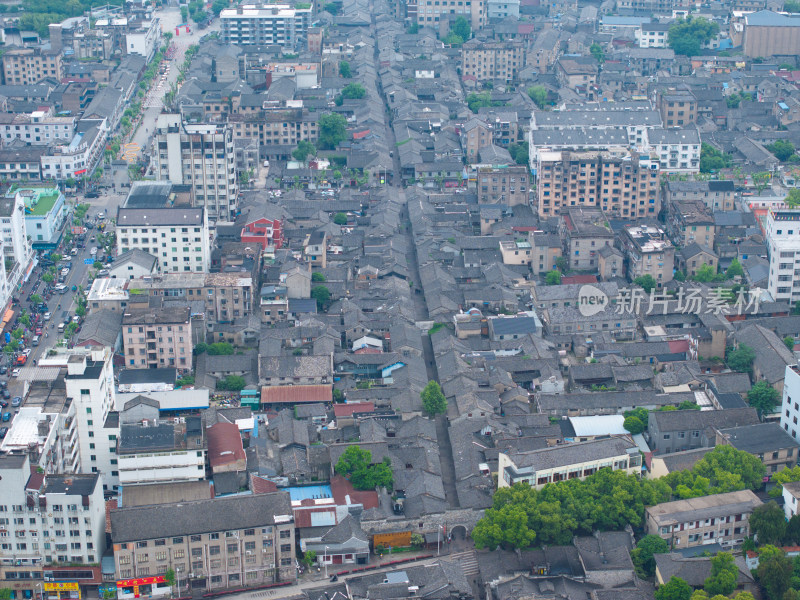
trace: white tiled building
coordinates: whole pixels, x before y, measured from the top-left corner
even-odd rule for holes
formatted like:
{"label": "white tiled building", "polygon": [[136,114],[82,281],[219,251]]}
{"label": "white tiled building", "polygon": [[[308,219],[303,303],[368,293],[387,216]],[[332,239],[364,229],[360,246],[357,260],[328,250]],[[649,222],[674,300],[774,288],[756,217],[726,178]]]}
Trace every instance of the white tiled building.
{"label": "white tiled building", "polygon": [[800,209],[776,208],[771,208],[768,213],[765,226],[769,263],[768,290],[774,301],[785,301],[793,304],[800,299],[800,241]]}

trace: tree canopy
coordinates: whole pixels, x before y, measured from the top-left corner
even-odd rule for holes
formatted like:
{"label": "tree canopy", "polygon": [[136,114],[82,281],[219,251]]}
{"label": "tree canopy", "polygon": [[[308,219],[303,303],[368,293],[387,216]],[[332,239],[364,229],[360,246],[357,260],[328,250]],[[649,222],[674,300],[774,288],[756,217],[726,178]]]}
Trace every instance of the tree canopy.
{"label": "tree canopy", "polygon": [[701,143],[700,172],[705,173],[709,173],[721,170],[730,166],[732,162],[731,156],[718,150],[708,143]]}
{"label": "tree canopy", "polygon": [[641,433],[645,430],[645,426],[639,418],[635,416],[630,416],[625,419],[623,423],[623,427],[632,434],[635,435]]}
{"label": "tree canopy", "polygon": [[775,157],[782,162],[786,162],[795,152],[795,148],[791,141],[785,140],[777,140],[773,143],[765,146]]}
{"label": "tree canopy", "polygon": [[343,115],[330,113],[326,113],[319,116],[319,138],[318,140],[319,148],[329,150],[335,149],[337,145],[347,137],[347,123],[346,119]]}
{"label": "tree canopy", "polygon": [[372,464],[372,452],[351,444],[344,452],[338,460],[335,468],[336,472],[348,478],[355,488],[359,490],[372,490],[379,486],[391,489],[393,484],[393,477],[389,457],[384,457],[380,463]]}
{"label": "tree canopy", "polygon": [[561,283],[562,276],[560,272],[556,270],[552,270],[546,273],[545,280],[545,284],[549,286],[556,285],[560,285]]}
{"label": "tree canopy", "polygon": [[720,552],[711,559],[711,573],[704,583],[704,591],[710,596],[714,596],[718,595],[727,596],[735,590],[739,571],[737,565],[735,564],[733,555],[727,552]]}
{"label": "tree canopy", "polygon": [[547,98],[548,94],[547,90],[544,86],[540,85],[536,85],[534,86],[528,87],[526,91],[528,95],[539,108],[544,108]]}
{"label": "tree canopy", "polygon": [[422,401],[424,410],[428,415],[433,415],[445,413],[447,408],[447,401],[443,393],[439,384],[435,381],[429,381],[420,394]]}
{"label": "tree canopy", "polygon": [[647,274],[642,276],[636,277],[633,282],[634,284],[638,285],[644,289],[646,293],[650,294],[650,291],[656,287],[656,281],[651,275]]}
{"label": "tree canopy", "polygon": [[350,64],[348,61],[339,61],[339,73],[341,77],[346,78],[350,78],[352,75]]}
{"label": "tree canopy", "polygon": [[778,497],[782,495],[783,485],[781,484],[792,482],[800,481],[800,466],[795,466],[791,468],[785,468],[773,474],[771,478],[771,482],[776,485],[770,490],[769,495],[772,497]]}
{"label": "tree canopy", "polygon": [[317,301],[318,308],[320,311],[325,309],[330,300],[330,293],[329,289],[325,286],[314,286],[311,290],[310,296]]}
{"label": "tree canopy", "polygon": [[656,566],[654,556],[656,554],[661,554],[669,552],[669,544],[659,536],[650,534],[642,538],[637,544],[636,548],[631,551],[631,557],[637,573],[642,579],[654,576]]}
{"label": "tree canopy", "polygon": [[783,600],[784,595],[790,587],[791,578],[794,570],[792,562],[781,549],[768,545],[759,549],[759,564],[756,570],[756,578],[766,593],[768,600]]}
{"label": "tree canopy", "polygon": [[779,393],[765,380],[760,380],[753,385],[748,393],[747,398],[748,404],[757,410],[760,415],[771,414],[774,410],[779,401]]}
{"label": "tree canopy", "polygon": [[463,16],[458,16],[450,28],[451,33],[455,34],[459,37],[464,41],[470,40],[471,34],[471,27],[469,21]]}
{"label": "tree canopy", "polygon": [[728,445],[718,446],[708,453],[689,470],[677,471],[668,474],[664,479],[677,497],[683,499],[746,489],[756,490],[762,485],[765,468],[763,464],[757,457]]}
{"label": "tree canopy", "polygon": [[312,156],[316,154],[316,149],[313,143],[305,140],[301,140],[298,144],[296,148],[292,151],[292,155],[294,159],[300,162],[305,162],[308,156],[311,155]]}
{"label": "tree canopy", "polygon": [[673,575],[667,583],[659,587],[655,593],[655,600],[691,600],[692,593],[692,589],[686,581]]}
{"label": "tree canopy", "polygon": [[735,371],[745,373],[749,373],[752,369],[753,362],[755,358],[755,353],[753,349],[745,344],[740,344],[736,349],[728,353],[727,363],[730,368]]}
{"label": "tree canopy", "polygon": [[749,521],[751,532],[755,535],[756,539],[759,544],[765,544],[778,545],[782,543],[786,530],[786,522],[784,512],[774,501],[770,501],[755,508],[752,513]]}
{"label": "tree canopy", "polygon": [[679,20],[670,27],[668,34],[668,43],[675,53],[679,55],[694,56],[700,53],[701,47],[711,41],[719,32],[719,25],[704,18],[700,17],[694,18],[691,17]]}

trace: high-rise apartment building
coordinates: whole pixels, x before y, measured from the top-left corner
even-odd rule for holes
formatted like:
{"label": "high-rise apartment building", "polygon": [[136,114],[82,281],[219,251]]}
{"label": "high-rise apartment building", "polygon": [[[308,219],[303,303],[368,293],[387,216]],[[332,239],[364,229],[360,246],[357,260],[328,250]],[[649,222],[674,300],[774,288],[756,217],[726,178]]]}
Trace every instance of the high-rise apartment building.
{"label": "high-rise apartment building", "polygon": [[24,200],[21,194],[16,194],[12,197],[5,197],[0,199],[0,241],[4,263],[5,277],[0,284],[0,300],[6,294],[14,291],[28,273],[33,257],[33,252],[26,225]]}
{"label": "high-rise apartment building", "polygon": [[472,76],[480,80],[497,79],[512,81],[525,66],[525,47],[522,40],[492,41],[472,39],[464,43],[461,50],[462,76]]}
{"label": "high-rise apartment building", "polygon": [[607,215],[628,218],[657,217],[660,207],[659,174],[660,170],[658,161],[647,156],[643,156],[634,151],[627,151],[623,154],[600,151],[574,152],[565,151],[540,151],[534,164],[537,187],[538,214],[543,217],[558,216],[563,208],[574,207],[600,207]]}
{"label": "high-rise apartment building", "polygon": [[768,290],[774,301],[785,301],[793,304],[800,299],[800,209],[782,209],[770,208],[766,219],[765,230],[767,238],[767,251],[769,262]]}
{"label": "high-rise apartment building", "polygon": [[220,13],[222,40],[224,44],[245,45],[279,45],[292,48],[299,43],[304,43],[310,23],[312,12],[311,8],[298,8],[290,5],[276,4],[260,6],[252,4],[243,4],[235,8],[225,9]]}
{"label": "high-rise apartment building", "polygon": [[6,51],[2,58],[3,62],[4,81],[6,85],[23,85],[34,84],[46,78],[61,79],[64,73],[61,51],[43,50],[28,48],[14,48]]}
{"label": "high-rise apartment building", "polygon": [[486,11],[485,0],[407,0],[406,9],[408,18],[420,26],[426,26],[438,29],[441,21],[449,19],[451,15],[462,16],[468,19],[473,30],[483,27],[486,21]]}
{"label": "high-rise apartment building", "polygon": [[127,368],[157,368],[174,367],[184,371],[191,368],[193,343],[191,330],[190,307],[161,307],[157,309],[127,309],[122,320],[123,341],[125,348],[125,363]]}
{"label": "high-rise apartment building", "polygon": [[180,114],[163,114],[158,117],[154,141],[154,160],[156,180],[169,181],[174,184],[192,185],[194,206],[207,208],[209,219],[213,221],[232,221],[236,211],[238,196],[238,182],[236,170],[236,158],[231,127],[219,124],[191,124],[183,122]]}

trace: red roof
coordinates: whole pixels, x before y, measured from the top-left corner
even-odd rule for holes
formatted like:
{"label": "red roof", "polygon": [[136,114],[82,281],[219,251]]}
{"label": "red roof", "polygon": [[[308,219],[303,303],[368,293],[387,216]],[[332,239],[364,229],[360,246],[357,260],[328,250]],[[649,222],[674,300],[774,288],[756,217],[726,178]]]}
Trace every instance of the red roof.
{"label": "red roof", "polygon": [[43,473],[36,472],[31,474],[27,483],[25,487],[26,491],[37,491],[41,489],[45,478],[45,474]]}
{"label": "red roof", "polygon": [[364,509],[374,508],[378,508],[378,494],[374,491],[356,491],[350,482],[340,475],[335,475],[330,482],[332,493],[335,501],[337,505],[344,506],[348,504],[347,499],[349,495],[350,504],[362,504]]}
{"label": "red roof", "polygon": [[316,385],[297,385],[275,386],[263,386],[261,392],[261,404],[289,403],[322,402],[330,402],[332,399],[332,384],[318,384]]}
{"label": "red roof", "polygon": [[565,284],[586,284],[597,283],[597,277],[594,275],[575,275],[571,276],[566,276],[562,277],[561,281],[562,285]]}
{"label": "red roof", "polygon": [[[531,34],[535,32],[535,24],[518,24],[518,34]],[[525,4],[537,5],[537,3],[531,2]]]}
{"label": "red roof", "polygon": [[274,482],[259,476],[251,475],[251,485],[250,483],[251,491],[255,494],[261,494],[277,492],[278,488]]}
{"label": "red roof", "polygon": [[293,509],[294,519],[294,524],[296,528],[307,527],[312,527],[312,513],[328,513],[332,515],[334,522],[336,521],[336,507],[333,505],[327,505],[327,506],[308,508],[307,507],[295,508]]}
{"label": "red roof", "polygon": [[375,406],[373,402],[360,402],[356,403],[334,404],[334,413],[337,418],[348,416],[352,416],[355,412],[372,412],[375,410]]}
{"label": "red roof", "polygon": [[380,349],[366,346],[358,349],[353,354],[381,354],[384,352]]}
{"label": "red roof", "polygon": [[241,437],[238,426],[232,423],[219,422],[206,430],[208,441],[208,450],[209,462],[212,468],[226,465],[239,460],[246,460],[246,456],[244,451]]}
{"label": "red roof", "polygon": [[668,341],[669,348],[671,353],[681,353],[689,351],[689,340],[674,340],[672,341]]}

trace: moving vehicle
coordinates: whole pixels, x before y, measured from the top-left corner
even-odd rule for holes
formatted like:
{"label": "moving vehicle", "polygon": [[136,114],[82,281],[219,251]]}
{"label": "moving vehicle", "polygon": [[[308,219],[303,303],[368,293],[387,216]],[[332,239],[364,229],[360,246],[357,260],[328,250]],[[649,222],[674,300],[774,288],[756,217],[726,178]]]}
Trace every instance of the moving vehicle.
{"label": "moving vehicle", "polygon": [[23,354],[19,356],[18,356],[15,362],[16,365],[21,366],[25,365],[27,361],[27,355]]}
{"label": "moving vehicle", "polygon": [[96,256],[98,252],[98,248],[97,247],[93,247],[90,249],[90,253],[92,256]]}
{"label": "moving vehicle", "polygon": [[58,328],[58,333],[63,333],[65,328],[65,324],[63,323],[59,323]]}
{"label": "moving vehicle", "polygon": [[20,369],[18,368],[14,368],[11,373],[11,377],[18,377],[20,373]]}
{"label": "moving vehicle", "polygon": [[3,422],[7,422],[11,420],[11,413],[9,412],[4,412],[2,416],[2,420]]}
{"label": "moving vehicle", "polygon": [[86,199],[87,198],[98,198],[100,194],[96,191],[90,191],[85,194]]}
{"label": "moving vehicle", "polygon": [[22,398],[18,396],[13,398],[12,403],[11,402],[12,407],[17,407],[21,405],[22,403]]}
{"label": "moving vehicle", "polygon": [[35,335],[32,339],[31,344],[33,345],[32,346],[36,347],[39,345],[40,339],[39,335]]}
{"label": "moving vehicle", "polygon": [[78,254],[78,250],[77,248],[73,248],[70,252],[70,253],[72,256],[76,256]]}
{"label": "moving vehicle", "polygon": [[4,438],[9,430],[8,427],[4,427],[0,428],[0,439]]}
{"label": "moving vehicle", "polygon": [[6,398],[6,400],[11,398],[11,395],[8,389],[3,389],[2,391],[2,395],[5,400]]}
{"label": "moving vehicle", "polygon": [[44,321],[49,321],[51,317],[51,313],[49,312],[45,312],[43,317],[44,319]]}
{"label": "moving vehicle", "polygon": [[26,357],[30,355],[32,350],[30,348],[26,348],[22,351],[22,355],[26,356]]}

